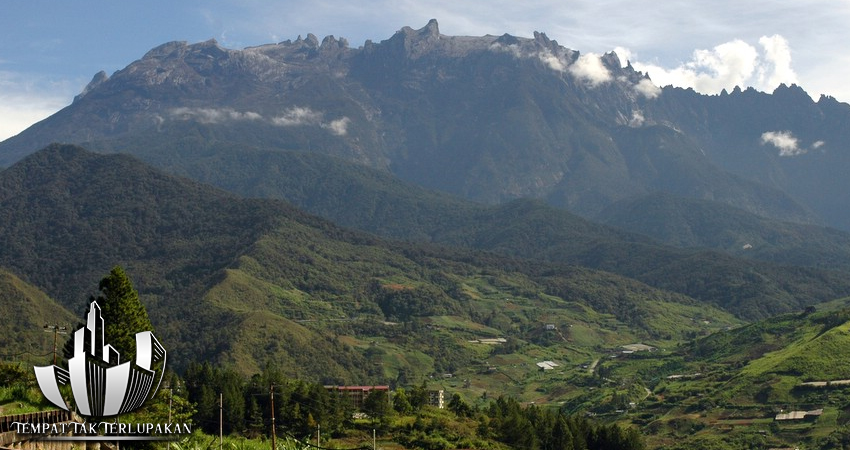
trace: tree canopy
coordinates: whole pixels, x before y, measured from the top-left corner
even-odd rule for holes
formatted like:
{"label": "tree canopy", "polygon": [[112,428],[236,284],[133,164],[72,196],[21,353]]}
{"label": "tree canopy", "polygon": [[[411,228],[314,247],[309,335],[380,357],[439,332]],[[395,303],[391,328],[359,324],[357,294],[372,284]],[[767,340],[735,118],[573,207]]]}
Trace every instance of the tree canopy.
{"label": "tree canopy", "polygon": [[122,267],[116,266],[99,283],[100,294],[94,299],[100,306],[105,323],[105,342],[116,348],[120,353],[123,361],[135,359],[136,350],[135,334],[144,331],[152,331],[153,327],[144,306],[140,302],[138,292],[134,289],[131,281]]}

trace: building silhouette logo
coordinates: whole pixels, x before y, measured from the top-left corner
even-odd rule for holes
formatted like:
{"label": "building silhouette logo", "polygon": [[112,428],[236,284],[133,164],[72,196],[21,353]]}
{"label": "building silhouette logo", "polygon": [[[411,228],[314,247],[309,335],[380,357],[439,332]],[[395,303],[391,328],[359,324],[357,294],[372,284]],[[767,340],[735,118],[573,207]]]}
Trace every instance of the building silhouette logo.
{"label": "building silhouette logo", "polygon": [[70,410],[60,391],[60,386],[69,385],[79,414],[92,417],[107,417],[126,413],[139,408],[147,400],[155,395],[163,378],[166,360],[166,351],[150,331],[136,332],[136,362],[120,362],[120,353],[104,340],[104,322],[99,305],[92,300],[86,319],[86,324],[74,332],[74,356],[68,360],[68,370],[55,365],[34,367],[36,378],[43,394],[52,403],[65,410]]}

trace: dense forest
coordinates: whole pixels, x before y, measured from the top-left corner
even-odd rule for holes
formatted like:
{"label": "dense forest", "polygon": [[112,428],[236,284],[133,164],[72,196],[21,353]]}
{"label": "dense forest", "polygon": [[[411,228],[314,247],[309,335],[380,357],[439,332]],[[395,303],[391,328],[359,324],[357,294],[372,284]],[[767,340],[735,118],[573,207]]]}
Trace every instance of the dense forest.
{"label": "dense forest", "polygon": [[189,401],[198,406],[193,420],[211,435],[219,430],[219,391],[226,405],[223,424],[226,433],[245,433],[250,436],[267,435],[270,428],[268,415],[274,402],[276,426],[282,436],[301,438],[313,436],[318,427],[328,438],[343,441],[374,429],[407,447],[437,450],[455,448],[497,448],[499,443],[513,448],[535,450],[607,449],[634,450],[645,448],[643,439],[636,429],[598,423],[579,415],[570,415],[556,409],[522,405],[515,399],[501,396],[492,400],[486,408],[473,408],[458,394],[451,395],[444,412],[428,405],[427,383],[398,388],[390,399],[384,391],[371,391],[360,412],[345,397],[321,385],[286,378],[275,367],[268,367],[261,373],[246,379],[231,369],[196,363],[191,365],[185,377]]}

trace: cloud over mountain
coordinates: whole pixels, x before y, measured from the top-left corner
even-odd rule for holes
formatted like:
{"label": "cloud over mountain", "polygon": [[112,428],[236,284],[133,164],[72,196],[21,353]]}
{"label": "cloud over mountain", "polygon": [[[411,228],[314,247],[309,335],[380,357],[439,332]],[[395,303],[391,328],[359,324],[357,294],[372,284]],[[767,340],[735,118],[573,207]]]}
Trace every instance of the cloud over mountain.
{"label": "cloud over mountain", "polygon": [[181,120],[194,120],[200,123],[207,124],[216,124],[231,121],[258,120],[262,120],[262,115],[251,111],[243,112],[236,111],[230,108],[201,108],[179,107],[170,111],[172,117]]}
{"label": "cloud over mountain", "polygon": [[267,119],[261,114],[251,111],[237,111],[231,108],[209,108],[181,107],[170,109],[169,114],[171,119],[186,121],[192,120],[204,124],[220,124],[228,122],[249,121],[265,121],[276,126],[288,127],[299,126],[317,126],[327,130],[334,135],[341,136],[345,135],[350,121],[349,117],[344,117],[326,122],[323,112],[316,111],[308,107],[294,106],[284,110],[281,114]]}
{"label": "cloud over mountain", "polygon": [[657,86],[649,79],[643,79],[634,85],[635,91],[647,98],[652,99],[658,97],[661,93],[661,89]]}
{"label": "cloud over mountain", "polygon": [[587,82],[590,86],[594,87],[611,80],[612,76],[610,72],[603,64],[600,55],[592,53],[587,53],[581,55],[569,68],[569,72],[579,79]]}
{"label": "cloud over mountain", "polygon": [[[715,94],[725,89],[730,90],[736,86],[752,86],[760,90],[768,91],[783,83],[792,84],[797,82],[797,76],[792,67],[791,51],[787,40],[779,34],[769,36],[762,36],[759,40],[760,50],[745,41],[737,39],[717,45],[711,49],[699,49],[694,51],[690,60],[672,68],[666,68],[654,63],[632,61],[635,68],[649,74],[655,83],[662,86],[669,85],[694,88],[698,93]],[[632,53],[625,49],[620,49],[630,57]]]}
{"label": "cloud over mountain", "polygon": [[818,149],[825,145],[825,141],[819,140],[813,143],[810,148],[801,147],[798,138],[793,135],[791,131],[772,131],[766,132],[761,135],[761,145],[770,144],[779,149],[779,155],[784,157],[797,156],[805,154],[812,150]]}

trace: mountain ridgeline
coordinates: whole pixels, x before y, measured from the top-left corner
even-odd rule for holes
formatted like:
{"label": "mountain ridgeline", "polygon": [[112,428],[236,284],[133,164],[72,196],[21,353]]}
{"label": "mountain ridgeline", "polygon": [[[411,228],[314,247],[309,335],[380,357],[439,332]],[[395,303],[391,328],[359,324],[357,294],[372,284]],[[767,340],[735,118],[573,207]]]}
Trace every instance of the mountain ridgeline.
{"label": "mountain ridgeline", "polygon": [[[850,106],[823,95],[816,103],[798,86],[779,86],[772,94],[740,89],[709,96],[673,87],[661,88],[616,55],[581,54],[535,32],[533,38],[445,36],[433,20],[420,30],[404,27],[389,39],[352,49],[344,39],[314,36],[235,51],[212,42],[163,44],[111,76],[99,72],[71,105],[0,145],[0,312],[16,319],[0,322],[2,358],[42,364],[52,358],[53,336],[39,329],[45,324],[74,326],[101,278],[117,265],[130,277],[177,372],[202,361],[247,378],[276,366],[284,376],[330,385],[438,386],[494,413],[491,393],[640,427],[656,446],[671,448],[838,447],[847,437],[850,391],[845,391],[847,364],[834,359],[847,344],[850,290]],[[819,414],[815,423],[766,423],[783,409]]]}
{"label": "mountain ridgeline", "polygon": [[[702,305],[686,295],[656,289],[626,277],[577,267],[528,261],[466,250],[386,242],[365,233],[347,231],[276,200],[244,199],[197,183],[167,175],[125,155],[98,155],[73,146],[54,145],[25,159],[0,174],[0,203],[2,207],[0,263],[72,311],[81,311],[99,279],[115,264],[123,265],[132,276],[157,330],[173,349],[179,365],[195,358],[235,363],[247,371],[269,361],[285,362],[294,375],[341,382],[395,379],[399,371],[422,374],[467,364],[475,355],[462,347],[464,333],[447,336],[419,335],[426,331],[381,324],[391,320],[410,324],[431,316],[455,316],[478,327],[490,324],[488,333],[520,333],[518,326],[539,320],[540,311],[566,320],[594,322],[599,313],[643,336],[670,339],[700,330],[676,315],[708,315],[737,323],[728,313]],[[400,340],[395,345],[432,361],[421,366],[409,361],[378,372],[367,372],[363,354],[340,336],[367,336],[376,334]],[[518,303],[519,311],[506,315],[500,311],[506,301]],[[622,333],[620,339],[636,339],[632,332]],[[617,328],[610,323],[594,333]]]}
{"label": "mountain ridgeline", "polygon": [[[224,49],[214,41],[192,44],[176,42],[161,45],[113,75],[98,74],[70,106],[0,145],[0,165],[8,165],[52,142],[80,143],[99,151],[128,151],[127,142],[143,140],[156,148],[170,147],[164,155],[137,155],[161,167],[186,166],[185,151],[207,152],[207,156],[250,149],[320,153],[382,170],[409,182],[490,204],[531,196],[591,218],[613,203],[659,192],[722,203],[769,218],[850,229],[847,179],[850,106],[825,96],[815,102],[798,86],[781,86],[772,94],[740,89],[709,97],[688,89],[654,87],[650,79],[611,53],[599,57],[569,49],[538,32],[531,38],[504,36],[463,37],[442,35],[435,20],[420,29],[403,28],[389,39],[352,49],[345,40],[329,36],[321,41],[314,36],[241,50]],[[210,170],[201,166],[191,172]]]}
{"label": "mountain ridgeline", "polygon": [[[484,391],[561,404],[564,410],[609,414],[625,402],[645,402],[651,390],[660,394],[628,419],[642,427],[646,414],[664,415],[668,408],[695,410],[723,402],[731,410],[740,402],[752,417],[770,413],[771,404],[752,410],[752,398],[792,404],[818,401],[829,394],[793,388],[801,380],[835,380],[846,367],[833,365],[831,357],[845,339],[847,324],[846,300],[820,304],[850,292],[845,272],[740,258],[720,251],[671,248],[644,236],[593,223],[539,201],[519,200],[495,207],[477,204],[407,186],[379,171],[364,168],[318,195],[321,177],[299,184],[316,209],[328,205],[336,190],[359,186],[361,202],[344,216],[368,229],[371,204],[388,217],[411,206],[399,223],[419,223],[410,239],[429,242],[388,241],[364,232],[347,230],[275,199],[248,199],[158,170],[128,155],[102,155],[69,145],[51,145],[0,173],[0,309],[18,320],[4,322],[0,334],[7,357],[41,364],[51,359],[50,335],[39,330],[42,323],[74,325],[101,277],[116,263],[127,268],[177,371],[198,360],[237,369],[244,377],[260,372],[271,363],[290,376],[326,384],[377,383],[407,386],[439,373],[464,378],[463,396],[475,399]],[[310,174],[309,168],[331,174],[351,163],[314,155],[259,152],[268,171],[290,166],[295,173]],[[638,341],[668,348],[655,356],[616,359],[608,356]],[[662,441],[681,428],[675,416],[666,416],[643,430]],[[705,371],[710,374],[681,382],[706,395],[700,400],[678,394],[678,374]],[[541,358],[566,368],[547,377],[533,368]],[[742,327],[742,320],[785,311],[794,312]],[[728,214],[754,220],[750,214],[736,209]],[[404,229],[388,227],[398,238]]]}
{"label": "mountain ridgeline", "polygon": [[[713,317],[720,325],[737,323],[729,312],[748,319],[791,310],[850,294],[846,274],[840,271],[783,266],[706,251],[682,250],[664,246],[642,236],[600,226],[538,202],[520,201],[497,207],[452,201],[440,204],[441,193],[419,198],[433,210],[463,206],[455,216],[443,216],[446,222],[419,229],[448,246],[384,241],[373,235],[346,230],[275,199],[247,199],[159,171],[127,155],[98,155],[77,147],[53,145],[0,172],[0,212],[0,264],[72,310],[80,310],[99,279],[115,264],[123,265],[132,276],[156,326],[185,364],[188,355],[258,368],[271,358],[311,370],[293,375],[326,376],[326,381],[373,380],[407,371],[447,370],[467,363],[474,355],[458,347],[464,332],[421,346],[416,330],[376,325],[388,321],[415,324],[429,317],[458,316],[471,328],[486,326],[491,334],[534,340],[533,323],[544,320],[586,324],[595,334],[618,328],[595,315],[606,315],[621,326],[616,339],[676,340],[701,331],[693,316]],[[363,353],[352,350],[340,336],[375,335],[405,337],[397,346],[434,359],[420,368],[408,360],[379,373],[364,371]],[[300,364],[323,353],[335,355],[326,365]],[[441,359],[441,350],[455,348]]]}

